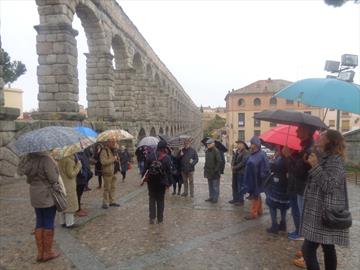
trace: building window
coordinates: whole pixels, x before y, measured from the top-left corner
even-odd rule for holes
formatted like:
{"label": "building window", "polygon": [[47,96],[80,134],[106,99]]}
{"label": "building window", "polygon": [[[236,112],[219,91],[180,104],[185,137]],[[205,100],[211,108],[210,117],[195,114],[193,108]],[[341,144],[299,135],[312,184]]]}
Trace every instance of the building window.
{"label": "building window", "polygon": [[304,111],[305,114],[307,114],[311,115],[311,111]]}
{"label": "building window", "polygon": [[286,104],[289,105],[293,105],[294,103],[294,101],[292,100],[286,99]]}
{"label": "building window", "polygon": [[245,100],[242,98],[241,97],[238,101],[238,106],[245,106]]}
{"label": "building window", "polygon": [[255,116],[259,113],[254,113],[254,127],[260,127],[261,125],[261,121],[257,119],[255,119]]}
{"label": "building window", "polygon": [[259,98],[255,98],[253,103],[254,103],[255,106],[260,106],[261,104],[261,100]]}
{"label": "building window", "polygon": [[238,140],[246,141],[245,140],[245,131],[243,130],[239,130],[238,133]]}
{"label": "building window", "polygon": [[276,127],[278,125],[274,122],[270,122],[270,127]]}
{"label": "building window", "polygon": [[341,130],[342,132],[346,132],[350,130],[350,121],[348,120],[342,120],[341,125]]}
{"label": "building window", "polygon": [[335,109],[329,109],[329,111],[335,111]]}
{"label": "building window", "polygon": [[261,133],[260,134],[260,130],[254,130],[254,136],[255,136],[259,137]]}
{"label": "building window", "polygon": [[329,127],[335,127],[335,120],[329,120]]}
{"label": "building window", "polygon": [[349,112],[343,112],[343,110],[341,113],[341,117],[349,117],[350,116]]}
{"label": "building window", "polygon": [[245,113],[238,113],[238,126],[240,127],[244,127],[245,125]]}
{"label": "building window", "polygon": [[271,98],[270,101],[270,105],[272,106],[276,106],[277,104],[277,99],[275,98]]}

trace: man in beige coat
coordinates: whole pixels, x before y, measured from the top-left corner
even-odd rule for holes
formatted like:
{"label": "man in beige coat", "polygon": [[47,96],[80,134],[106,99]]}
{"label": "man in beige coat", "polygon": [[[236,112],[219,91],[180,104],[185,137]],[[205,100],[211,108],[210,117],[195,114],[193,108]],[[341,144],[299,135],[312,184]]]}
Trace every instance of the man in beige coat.
{"label": "man in beige coat", "polygon": [[114,163],[119,161],[117,155],[114,155],[115,150],[116,146],[116,142],[114,138],[107,141],[107,142],[105,147],[101,150],[100,155],[100,160],[102,167],[102,174],[104,181],[103,204],[102,208],[107,210],[109,206],[117,207],[121,206],[115,202],[115,188],[116,178],[114,170]]}

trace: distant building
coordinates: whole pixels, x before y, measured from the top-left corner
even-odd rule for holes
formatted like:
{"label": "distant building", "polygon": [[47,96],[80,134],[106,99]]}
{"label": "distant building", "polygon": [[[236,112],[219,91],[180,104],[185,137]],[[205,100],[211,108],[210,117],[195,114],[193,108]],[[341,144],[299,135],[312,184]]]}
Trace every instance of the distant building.
{"label": "distant building", "polygon": [[208,128],[210,121],[214,119],[216,116],[217,115],[222,118],[226,119],[227,114],[226,113],[226,108],[222,107],[212,108],[209,106],[207,107],[202,107],[203,112],[202,113],[202,126],[203,130],[206,130]]}
{"label": "distant building", "polygon": [[5,88],[3,89],[4,93],[4,99],[5,103],[4,106],[7,107],[12,108],[16,108],[20,110],[20,115],[22,115],[23,111],[23,92],[21,89],[13,88]]}
{"label": "distant building", "polygon": [[258,120],[253,118],[255,114],[260,112],[265,109],[272,110],[280,109],[301,111],[321,118],[323,114],[323,110],[320,108],[309,106],[293,101],[280,98],[273,98],[273,95],[279,90],[292,83],[292,82],[284,80],[273,80],[270,78],[266,80],[260,80],[246,86],[237,90],[229,91],[225,98],[226,103],[227,135],[227,143],[230,150],[234,145],[235,141],[238,139],[249,141],[253,135],[258,135],[277,125],[277,124]]}
{"label": "distant building", "polygon": [[343,134],[346,142],[347,162],[360,166],[360,128],[347,132]]}
{"label": "distant building", "polygon": [[[340,124],[339,126],[342,133],[358,129],[360,129],[360,115],[353,113],[352,113],[341,111],[340,114]],[[336,129],[337,114],[335,109],[329,109],[327,112],[324,120],[325,124],[329,126],[329,128]],[[325,114],[326,110],[324,110]]]}

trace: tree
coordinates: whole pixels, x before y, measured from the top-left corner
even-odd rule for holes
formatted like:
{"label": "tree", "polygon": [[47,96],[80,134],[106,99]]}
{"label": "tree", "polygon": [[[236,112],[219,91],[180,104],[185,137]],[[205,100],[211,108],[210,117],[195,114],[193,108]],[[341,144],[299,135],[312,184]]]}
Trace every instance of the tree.
{"label": "tree", "polygon": [[[338,7],[342,6],[344,4],[348,1],[351,1],[349,0],[324,0],[326,4],[331,6]],[[354,0],[355,3],[360,3],[360,0]]]}
{"label": "tree", "polygon": [[204,137],[214,137],[214,131],[215,131],[224,127],[225,127],[226,121],[227,120],[223,118],[216,114],[215,118],[209,121],[208,127],[204,130]]}
{"label": "tree", "polygon": [[22,75],[27,71],[25,65],[20,61],[13,61],[12,63],[9,55],[5,50],[1,49],[0,53],[0,57],[1,65],[3,68],[3,79],[5,83],[5,84],[14,82]]}

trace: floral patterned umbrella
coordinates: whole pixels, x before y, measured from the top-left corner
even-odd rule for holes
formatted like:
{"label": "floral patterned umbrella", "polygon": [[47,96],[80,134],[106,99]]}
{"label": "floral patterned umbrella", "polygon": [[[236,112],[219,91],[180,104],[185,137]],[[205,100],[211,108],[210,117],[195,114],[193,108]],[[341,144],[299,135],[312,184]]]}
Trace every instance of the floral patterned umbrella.
{"label": "floral patterned umbrella", "polygon": [[99,134],[96,139],[97,142],[103,142],[107,141],[111,139],[115,139],[116,141],[133,139],[134,138],[131,134],[124,130],[120,129],[116,129],[114,130],[107,130]]}
{"label": "floral patterned umbrella", "polygon": [[24,155],[29,153],[49,151],[58,148],[62,148],[88,139],[88,137],[76,131],[72,127],[52,126],[39,129],[28,132],[20,136],[15,143],[15,150],[18,155]]}
{"label": "floral patterned umbrella", "polygon": [[56,148],[51,151],[51,155],[57,160],[60,160],[64,158],[75,154],[75,153],[83,151],[86,148],[94,144],[96,140],[90,137],[85,139],[84,139],[79,142],[76,143],[62,148]]}

